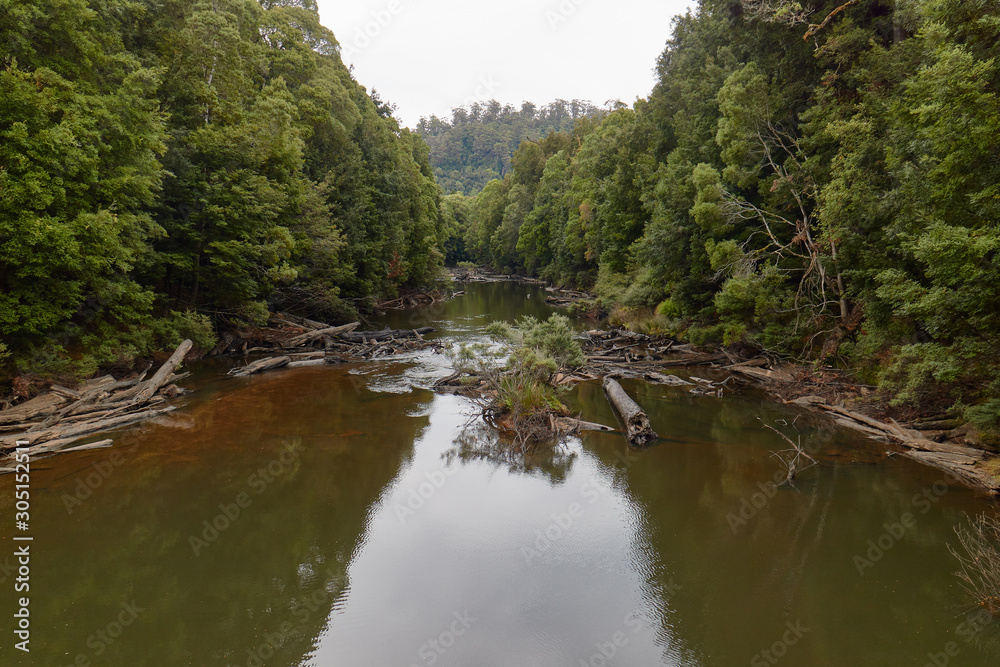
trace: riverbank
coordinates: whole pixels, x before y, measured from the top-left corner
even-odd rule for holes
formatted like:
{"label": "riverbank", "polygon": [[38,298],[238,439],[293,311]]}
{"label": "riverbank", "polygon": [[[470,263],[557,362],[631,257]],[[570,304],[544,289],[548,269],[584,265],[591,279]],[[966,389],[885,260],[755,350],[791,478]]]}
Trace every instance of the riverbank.
{"label": "riverbank", "polygon": [[[624,329],[590,330],[582,336],[587,362],[573,370],[556,373],[551,381],[559,388],[610,377],[638,378],[650,383],[680,386],[692,394],[723,397],[740,386],[760,388],[776,400],[826,415],[833,427],[849,428],[881,442],[894,452],[949,472],[968,485],[994,495],[1000,490],[994,453],[976,441],[974,432],[951,415],[914,415],[892,410],[873,388],[855,381],[846,373],[797,365],[765,357],[747,358],[731,349],[682,343],[670,337],[639,333]],[[423,338],[434,330],[424,326],[426,312],[412,306],[435,307],[463,291],[450,290],[412,294],[381,305],[414,313],[406,319],[414,328],[359,331],[360,322],[336,326],[285,313],[272,313],[266,327],[226,332],[209,356],[238,359],[229,374],[243,376],[271,370],[383,359],[404,353],[428,349],[443,351],[440,342]],[[72,444],[62,442],[56,427],[72,425],[88,414],[124,421],[95,422],[106,430],[156,416],[174,408],[167,402],[182,392],[175,383],[184,376],[175,376],[151,397],[155,404],[125,405],[122,392],[144,382],[144,374],[118,380],[108,375],[73,388],[55,387],[51,391],[0,412],[1,448],[13,443],[17,437],[45,432],[59,445],[52,452]],[[562,301],[582,302],[590,295],[574,293],[568,297],[540,280],[463,270],[453,272],[453,279],[459,284],[512,282],[544,287],[549,305]],[[437,383],[436,390],[450,393],[475,394],[480,387],[468,385],[469,379],[451,377]],[[100,430],[83,434],[71,431],[75,441],[96,437]],[[581,426],[572,419],[558,425],[565,432]],[[112,388],[98,401],[93,400],[103,384]],[[76,404],[84,398],[92,406],[85,410]]]}
{"label": "riverbank", "polygon": [[969,485],[994,495],[1000,492],[999,462],[994,453],[970,438],[970,428],[960,426],[947,415],[926,415],[904,421],[896,420],[885,400],[880,400],[870,387],[851,381],[846,374],[791,364],[762,357],[747,359],[732,351],[720,348],[701,348],[668,338],[621,330],[587,332],[588,365],[566,380],[572,382],[613,374],[663,384],[678,384],[678,377],[667,372],[672,369],[683,369],[711,377],[707,379],[692,375],[687,383],[694,394],[721,396],[739,385],[758,387],[778,402],[795,405],[824,415],[832,421],[831,427],[849,428],[889,446],[891,450],[925,464],[945,470]]}
{"label": "riverbank", "polygon": [[[146,379],[153,362],[143,371],[118,378],[110,374],[66,386],[49,381],[35,396],[9,398],[0,412],[0,462],[10,458],[15,448],[23,443],[29,456],[36,457],[112,446],[110,439],[78,445],[81,440],[92,440],[105,432],[145,421],[176,410],[171,401],[186,393],[178,384],[191,374],[178,371],[183,362],[194,353],[192,340],[184,340],[150,378]],[[285,313],[271,313],[267,326],[226,331],[220,335],[218,345],[208,353],[208,357],[240,359],[229,371],[230,376],[241,377],[281,368],[294,368],[363,361],[429,348],[440,349],[439,343],[422,339],[434,330],[428,326],[408,330],[357,331],[359,322],[336,326]],[[429,293],[406,297],[414,303],[433,302],[443,297]],[[0,473],[14,471],[0,463]]]}
{"label": "riverbank", "polygon": [[[698,377],[689,386],[693,393],[724,393],[726,385],[742,384],[759,388],[777,401],[798,406],[825,415],[834,426],[852,429],[891,447],[894,452],[948,472],[973,487],[993,495],[1000,493],[1000,462],[996,449],[970,424],[966,423],[954,412],[930,412],[892,406],[889,399],[875,387],[861,382],[849,371],[793,363],[763,355],[747,356],[744,350],[734,346],[697,345],[668,336],[643,333],[621,328],[607,331],[588,331],[584,343],[587,354],[587,365],[556,379],[557,384],[568,385],[611,375],[638,378],[655,383],[674,384],[687,381],[672,374],[663,374],[667,369],[700,369],[716,375],[725,374],[729,377],[721,382]],[[479,269],[453,270],[453,279],[460,283],[510,281],[541,286],[549,293],[545,302],[581,317],[601,312],[594,295],[574,290],[561,290],[542,280],[492,273]]]}

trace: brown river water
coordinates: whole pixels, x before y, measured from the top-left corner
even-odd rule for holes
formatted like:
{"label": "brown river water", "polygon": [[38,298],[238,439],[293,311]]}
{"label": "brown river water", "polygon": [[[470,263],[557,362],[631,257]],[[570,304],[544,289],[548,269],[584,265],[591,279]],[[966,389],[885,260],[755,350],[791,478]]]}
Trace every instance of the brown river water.
{"label": "brown river water", "polygon": [[[231,380],[220,362],[198,364],[180,411],[114,435],[115,447],[40,460],[31,469],[30,654],[15,649],[16,574],[13,476],[0,480],[0,666],[410,667],[649,666],[1000,665],[1000,622],[986,622],[970,604],[954,573],[955,526],[993,506],[928,468],[884,455],[880,445],[752,392],[699,398],[680,388],[624,382],[663,439],[647,450],[631,450],[619,434],[588,434],[522,461],[507,461],[488,452],[493,435],[474,419],[469,401],[428,390],[433,380],[450,372],[448,357],[423,351],[400,359],[283,371]],[[443,305],[384,318],[391,326],[433,325],[448,340],[480,340],[489,321],[550,313],[539,287],[482,283]],[[761,420],[800,440],[821,464],[801,474],[794,488],[773,486],[782,441]],[[616,423],[598,383],[587,383],[567,394],[566,403],[588,420]]]}

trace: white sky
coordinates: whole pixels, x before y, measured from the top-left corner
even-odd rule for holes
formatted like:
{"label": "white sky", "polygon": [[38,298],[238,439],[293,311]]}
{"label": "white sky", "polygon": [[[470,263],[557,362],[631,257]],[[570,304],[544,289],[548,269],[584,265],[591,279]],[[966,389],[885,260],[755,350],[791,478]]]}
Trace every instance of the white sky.
{"label": "white sky", "polygon": [[412,128],[423,115],[450,118],[452,108],[478,100],[495,99],[518,106],[526,100],[542,105],[557,99],[587,99],[600,106],[612,99],[631,104],[638,97],[647,97],[654,83],[653,67],[669,36],[672,17],[696,6],[695,0],[318,0],[322,22],[336,34],[345,64],[355,66],[354,74],[361,84],[398,106],[396,116]]}

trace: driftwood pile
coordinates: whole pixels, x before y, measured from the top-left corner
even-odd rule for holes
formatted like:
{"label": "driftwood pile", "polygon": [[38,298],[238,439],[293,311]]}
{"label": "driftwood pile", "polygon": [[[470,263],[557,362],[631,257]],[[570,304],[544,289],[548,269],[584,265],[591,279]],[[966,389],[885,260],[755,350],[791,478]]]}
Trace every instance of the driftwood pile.
{"label": "driftwood pile", "polygon": [[403,295],[395,299],[389,300],[379,303],[377,310],[383,311],[388,310],[397,310],[431,305],[445,301],[450,298],[464,294],[463,292],[452,293],[450,294],[436,289],[429,292],[417,292]]}
{"label": "driftwood pile", "polygon": [[564,308],[571,307],[583,302],[592,303],[595,299],[594,295],[585,292],[551,287],[546,287],[545,291],[550,293],[545,299],[546,303],[556,307]]}
{"label": "driftwood pile", "polygon": [[440,349],[440,343],[424,340],[423,336],[434,331],[431,327],[393,330],[388,328],[380,331],[358,331],[359,322],[336,326],[282,313],[271,315],[270,322],[275,328],[257,336],[272,343],[267,346],[249,347],[242,351],[244,355],[267,353],[271,355],[231,369],[229,374],[238,378],[281,368],[307,367],[383,358],[402,353],[431,348]]}
{"label": "driftwood pile", "polygon": [[174,373],[192,347],[192,341],[185,340],[151,378],[147,379],[145,372],[133,379],[118,381],[110,375],[90,381],[75,390],[53,385],[49,392],[0,413],[0,450],[8,452],[16,447],[18,442],[28,442],[32,446],[21,449],[33,457],[43,454],[93,448],[110,444],[109,440],[68,449],[71,444],[95,434],[134,423],[172,411],[174,407],[166,405],[167,399],[176,397],[183,391],[175,384],[189,375]]}
{"label": "driftwood pile", "polygon": [[462,283],[514,283],[545,286],[549,284],[546,281],[515,275],[492,273],[484,269],[476,268],[472,269],[460,268],[450,269],[450,276],[455,282]]}
{"label": "driftwood pile", "polygon": [[671,369],[702,367],[718,367],[719,363],[729,359],[725,354],[705,353],[697,352],[692,345],[680,345],[667,337],[646,335],[625,330],[587,331],[582,342],[587,356],[587,363],[584,368],[571,375],[571,382],[611,375],[645,380],[652,383],[689,388],[694,395],[722,396],[725,390],[736,383],[731,375],[722,382],[693,376],[685,379],[669,373]]}

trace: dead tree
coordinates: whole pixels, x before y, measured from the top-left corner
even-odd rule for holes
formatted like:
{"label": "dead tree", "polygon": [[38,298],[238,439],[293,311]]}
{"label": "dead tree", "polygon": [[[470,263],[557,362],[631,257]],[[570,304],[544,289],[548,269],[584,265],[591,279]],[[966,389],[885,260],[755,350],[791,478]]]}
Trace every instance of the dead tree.
{"label": "dead tree", "polygon": [[610,377],[606,377],[603,382],[603,387],[608,399],[620,416],[624,424],[626,436],[630,443],[634,445],[643,445],[659,437],[651,427],[648,417],[642,409],[625,391],[617,381]]}

